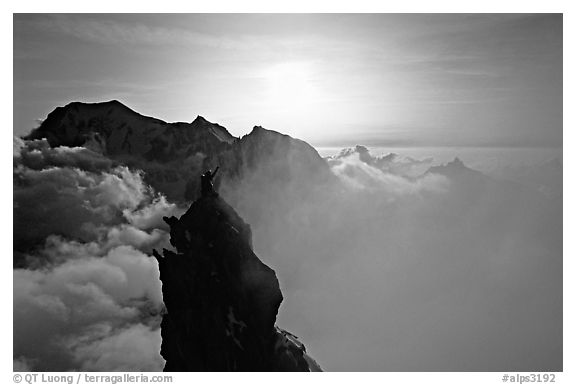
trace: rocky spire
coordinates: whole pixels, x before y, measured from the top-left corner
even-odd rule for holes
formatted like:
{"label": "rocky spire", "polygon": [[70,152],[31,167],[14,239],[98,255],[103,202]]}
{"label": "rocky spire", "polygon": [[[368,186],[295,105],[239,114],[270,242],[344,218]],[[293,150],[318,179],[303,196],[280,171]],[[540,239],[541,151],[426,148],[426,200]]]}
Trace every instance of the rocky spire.
{"label": "rocky spire", "polygon": [[305,347],[291,334],[275,326],[278,309],[283,298],[275,272],[258,258],[252,250],[251,228],[219,195],[209,195],[196,200],[181,218],[164,218],[171,228],[171,242],[178,252],[174,252],[164,249],[163,256],[154,252],[159,264],[163,295],[166,310],[162,322],[162,341],[161,354],[166,359],[165,371],[313,371],[321,369],[306,353]]}

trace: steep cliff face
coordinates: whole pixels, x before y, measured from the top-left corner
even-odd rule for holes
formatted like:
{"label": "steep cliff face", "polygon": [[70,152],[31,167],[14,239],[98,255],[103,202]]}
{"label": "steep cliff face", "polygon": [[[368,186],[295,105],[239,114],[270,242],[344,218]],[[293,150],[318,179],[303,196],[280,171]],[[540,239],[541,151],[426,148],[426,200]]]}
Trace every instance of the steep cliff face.
{"label": "steep cliff face", "polygon": [[197,199],[181,218],[165,218],[171,229],[171,242],[178,252],[164,250],[163,256],[154,252],[159,264],[163,295],[166,310],[162,322],[162,344],[161,353],[166,361],[165,371],[316,371],[321,369],[306,353],[305,347],[291,334],[275,326],[278,309],[283,299],[275,272],[261,261],[253,252],[250,227],[218,194]]}

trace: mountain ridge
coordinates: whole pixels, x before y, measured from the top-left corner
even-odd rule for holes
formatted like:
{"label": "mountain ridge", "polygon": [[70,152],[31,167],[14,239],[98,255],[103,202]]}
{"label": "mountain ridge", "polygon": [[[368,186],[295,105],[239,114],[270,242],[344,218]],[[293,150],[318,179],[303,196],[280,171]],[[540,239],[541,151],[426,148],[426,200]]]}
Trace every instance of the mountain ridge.
{"label": "mountain ridge", "polygon": [[51,146],[85,147],[130,167],[144,170],[146,181],[158,191],[176,201],[191,201],[197,197],[198,191],[197,175],[221,165],[221,178],[231,186],[247,175],[267,173],[284,176],[284,182],[293,179],[331,179],[332,175],[328,166],[313,147],[305,142],[260,126],[254,126],[251,132],[239,138],[233,136],[222,126],[199,115],[190,123],[181,122],[167,123],[158,119],[142,115],[116,100],[97,103],[72,102],[51,112],[43,123],[23,139],[30,140],[46,139]]}

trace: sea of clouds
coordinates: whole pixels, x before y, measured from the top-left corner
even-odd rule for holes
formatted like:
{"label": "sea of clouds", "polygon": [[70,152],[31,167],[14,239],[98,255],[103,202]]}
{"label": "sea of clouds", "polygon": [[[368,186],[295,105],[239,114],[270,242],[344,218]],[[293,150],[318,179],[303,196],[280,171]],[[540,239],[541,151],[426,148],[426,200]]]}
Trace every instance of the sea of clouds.
{"label": "sea of clouds", "polygon": [[[499,179],[453,164],[435,173],[422,172],[422,164],[431,162],[400,157],[385,160],[371,159],[351,151],[346,157],[328,159],[332,172],[339,177],[342,187],[327,186],[311,194],[308,189],[309,181],[285,191],[268,192],[262,185],[241,185],[228,195],[240,213],[252,226],[256,253],[277,272],[285,299],[280,309],[278,323],[301,338],[311,354],[326,371],[523,371],[562,370],[562,224],[561,165],[553,160],[554,172],[536,165],[522,175],[533,175],[530,179],[515,178]],[[273,173],[259,177],[274,181]],[[290,203],[278,206],[277,201]]]}
{"label": "sea of clouds", "polygon": [[[252,226],[255,253],[277,272],[285,298],[279,312],[279,325],[297,334],[324,370],[461,371],[553,371],[562,369],[562,198],[556,194],[545,194],[534,186],[462,172],[424,173],[423,162],[397,159],[387,163],[368,163],[353,153],[328,163],[340,182],[309,190],[309,183],[280,188],[273,172],[249,176],[232,188],[223,183],[221,193]],[[170,248],[168,228],[161,217],[183,214],[188,205],[171,202],[148,186],[144,174],[84,148],[50,147],[46,141],[24,141],[14,138],[14,370],[160,371],[165,363],[159,353],[161,341],[159,326],[162,309],[161,287],[156,260],[150,256],[152,249]]]}

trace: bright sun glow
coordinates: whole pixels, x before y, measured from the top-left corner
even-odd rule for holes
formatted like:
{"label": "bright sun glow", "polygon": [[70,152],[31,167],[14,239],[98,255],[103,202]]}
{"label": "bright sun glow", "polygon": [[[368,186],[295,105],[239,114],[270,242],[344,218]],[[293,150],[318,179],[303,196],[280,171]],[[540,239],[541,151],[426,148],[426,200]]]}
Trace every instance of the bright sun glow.
{"label": "bright sun glow", "polygon": [[268,102],[273,109],[277,111],[290,111],[304,113],[310,109],[312,103],[319,100],[319,93],[318,88],[315,84],[313,68],[307,63],[282,63],[274,66],[266,71],[264,76],[267,81],[269,96]]}

